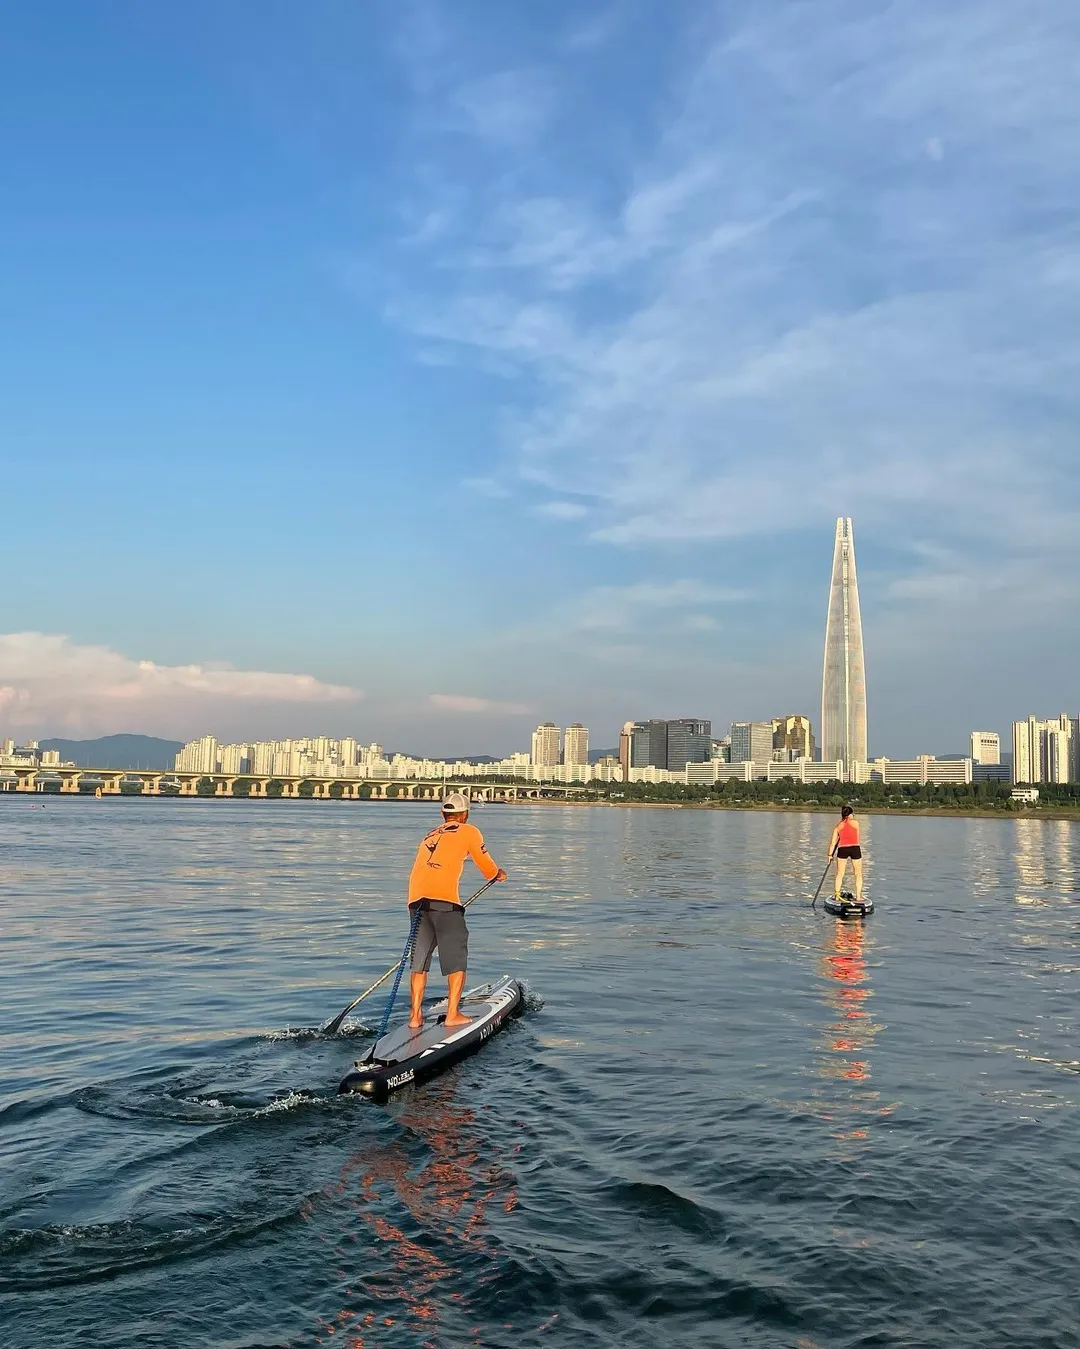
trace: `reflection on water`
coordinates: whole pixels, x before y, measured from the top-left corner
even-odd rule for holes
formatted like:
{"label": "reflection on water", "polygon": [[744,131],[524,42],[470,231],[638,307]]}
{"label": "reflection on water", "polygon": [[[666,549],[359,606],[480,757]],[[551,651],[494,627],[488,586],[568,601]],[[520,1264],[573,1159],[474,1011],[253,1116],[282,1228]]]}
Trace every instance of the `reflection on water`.
{"label": "reflection on water", "polygon": [[[317,1342],[324,1343],[340,1331],[348,1349],[364,1349],[377,1328],[399,1325],[421,1349],[436,1349],[444,1342],[446,1312],[467,1305],[466,1291],[484,1283],[483,1264],[496,1256],[485,1225],[486,1210],[495,1203],[509,1214],[517,1204],[516,1181],[484,1134],[476,1112],[460,1103],[460,1083],[446,1078],[394,1104],[393,1112],[402,1133],[383,1145],[367,1143],[342,1165],[336,1185],[328,1190],[347,1216],[337,1256],[349,1301],[335,1316],[325,1319]],[[462,1340],[459,1328],[452,1343],[481,1346],[479,1333]],[[416,1153],[421,1147],[426,1155],[418,1165]],[[513,1313],[507,1308],[507,1330]]]}
{"label": "reflection on water", "polygon": [[880,1344],[977,1349],[1072,1343],[1078,1319],[1074,1262],[1080,972],[1076,919],[1079,826],[1066,822],[875,817],[865,823],[877,913],[866,923],[842,923],[809,908],[835,815],[533,806],[484,810],[480,823],[511,880],[470,909],[472,983],[512,973],[534,990],[526,1016],[444,1077],[378,1105],[335,1097],[336,1084],[368,1039],[320,1036],[315,1029],[393,961],[404,939],[403,877],[432,813],[423,805],[144,801],[58,802],[43,813],[0,800],[5,971],[0,983],[0,1150],[0,1322],[4,1349],[73,1344],[135,1349],[167,1334],[169,1349],[349,1344],[352,1349],[531,1349],[550,1342],[562,1349]]}
{"label": "reflection on water", "polygon": [[1017,878],[1016,901],[1021,904],[1041,904],[1053,899],[1073,898],[1077,892],[1076,824],[1066,820],[1042,820],[1031,817],[1021,817],[1015,821],[1016,843],[1014,858]]}
{"label": "reflection on water", "polygon": [[[825,1095],[835,1127],[834,1138],[849,1142],[867,1140],[869,1116],[883,1114],[879,1107],[880,1092],[864,1088],[871,1078],[870,1052],[880,1028],[873,1020],[869,1004],[873,996],[867,966],[867,943],[871,940],[867,923],[835,919],[822,924],[825,944],[819,967],[825,978],[824,998],[836,1017],[823,1031],[816,1071],[829,1088]],[[852,1089],[835,1092],[838,1084],[852,1084]]]}

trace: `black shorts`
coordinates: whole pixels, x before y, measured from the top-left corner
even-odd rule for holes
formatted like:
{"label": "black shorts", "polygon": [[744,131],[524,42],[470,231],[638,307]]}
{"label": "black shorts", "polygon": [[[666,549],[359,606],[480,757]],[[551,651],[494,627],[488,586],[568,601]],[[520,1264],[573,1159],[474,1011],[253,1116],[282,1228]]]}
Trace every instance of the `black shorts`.
{"label": "black shorts", "polygon": [[861,845],[851,845],[847,846],[838,847],[836,855],[838,859],[860,860],[862,857]]}
{"label": "black shorts", "polygon": [[[429,972],[434,950],[438,948],[440,969],[444,976],[467,969],[468,934],[463,907],[446,901],[422,900],[423,910],[413,945],[411,967],[413,971]],[[416,905],[409,907],[414,913]]]}

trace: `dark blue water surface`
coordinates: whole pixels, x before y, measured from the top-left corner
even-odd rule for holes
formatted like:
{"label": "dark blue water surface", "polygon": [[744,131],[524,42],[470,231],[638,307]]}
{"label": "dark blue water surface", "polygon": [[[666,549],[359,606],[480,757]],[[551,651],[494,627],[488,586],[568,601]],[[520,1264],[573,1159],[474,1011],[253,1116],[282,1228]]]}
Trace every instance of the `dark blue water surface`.
{"label": "dark blue water surface", "polygon": [[[1080,1344],[1080,1011],[1080,828],[1067,822],[874,817],[864,821],[876,915],[861,926],[810,911],[832,818],[814,815],[542,806],[489,807],[473,816],[512,878],[471,909],[473,983],[511,972],[529,987],[528,1012],[461,1066],[380,1106],[334,1095],[338,1080],[368,1044],[364,1025],[335,1038],[314,1030],[391,963],[406,937],[403,878],[432,811],[421,804],[50,799],[45,810],[10,795],[0,798],[3,971],[0,983],[0,1340],[5,1348],[71,1345],[235,1349],[275,1346],[963,1346],[1062,1346]],[[357,1011],[369,1028],[383,1010],[378,995]]]}

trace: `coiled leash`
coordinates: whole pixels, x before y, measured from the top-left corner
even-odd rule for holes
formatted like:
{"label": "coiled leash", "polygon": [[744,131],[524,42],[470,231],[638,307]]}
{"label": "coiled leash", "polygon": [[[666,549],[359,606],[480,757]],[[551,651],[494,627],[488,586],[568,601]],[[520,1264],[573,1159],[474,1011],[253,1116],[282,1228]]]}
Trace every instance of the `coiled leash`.
{"label": "coiled leash", "polygon": [[[418,906],[412,920],[408,936],[387,1002],[379,1029],[376,1035],[376,1043],[386,1033],[406,963],[412,951],[421,917],[426,907],[426,902],[422,901]],[[369,1062],[374,1054],[375,1044],[367,1057]]]}

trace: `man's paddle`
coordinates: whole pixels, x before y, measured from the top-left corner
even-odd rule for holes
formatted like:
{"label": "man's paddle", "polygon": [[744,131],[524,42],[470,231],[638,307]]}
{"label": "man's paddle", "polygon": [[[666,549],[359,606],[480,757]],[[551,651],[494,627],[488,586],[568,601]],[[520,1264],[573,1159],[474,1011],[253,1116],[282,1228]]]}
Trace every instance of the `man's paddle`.
{"label": "man's paddle", "polygon": [[[349,1013],[403,966],[404,957],[396,962],[376,981],[349,1004],[336,1016],[320,1028],[320,1034],[336,1034]],[[466,908],[494,883],[494,878],[487,882],[463,903],[462,907]],[[405,954],[408,954],[408,947]]]}
{"label": "man's paddle", "polygon": [[833,863],[835,857],[836,847],[830,854],[826,867],[813,897],[811,908],[815,908],[817,899],[823,886],[829,870]]}

